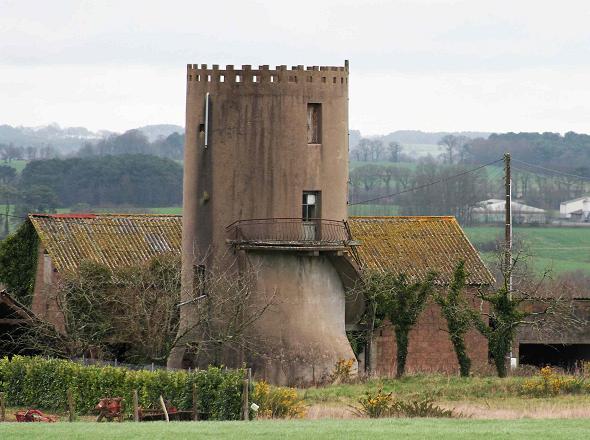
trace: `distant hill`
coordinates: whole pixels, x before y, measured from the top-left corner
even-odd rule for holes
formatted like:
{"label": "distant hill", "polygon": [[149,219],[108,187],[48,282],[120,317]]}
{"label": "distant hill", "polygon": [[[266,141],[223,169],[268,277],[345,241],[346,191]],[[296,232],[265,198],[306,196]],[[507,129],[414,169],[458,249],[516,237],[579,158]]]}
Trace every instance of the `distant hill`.
{"label": "distant hill", "polygon": [[47,145],[51,145],[63,152],[69,152],[77,149],[86,142],[94,142],[108,135],[108,131],[93,132],[84,127],[67,127],[63,128],[54,123],[46,126],[31,127],[0,125],[0,144],[12,144],[25,147],[29,146],[33,146],[37,147]]}
{"label": "distant hill", "polygon": [[464,136],[472,139],[481,138],[487,139],[491,133],[487,132],[472,132],[468,131],[462,132],[426,132],[418,130],[399,130],[380,137],[385,143],[393,141],[403,144],[437,144],[443,137],[447,135]]}
{"label": "distant hill", "polygon": [[176,125],[170,124],[157,124],[155,125],[149,125],[137,128],[141,132],[148,137],[149,141],[152,142],[160,138],[165,138],[173,133],[184,134],[184,127]]}
{"label": "distant hill", "polygon": [[[86,143],[94,143],[113,134],[119,134],[111,131],[103,130],[94,132],[84,127],[62,127],[55,122],[46,126],[32,127],[0,125],[0,144],[14,144],[15,146],[24,147],[32,146],[37,147],[48,145],[55,147],[61,153],[70,153],[77,150]],[[148,125],[138,128],[152,142],[161,138],[165,138],[175,132],[182,134],[184,133],[184,128],[178,125],[166,124],[158,124],[154,125]]]}

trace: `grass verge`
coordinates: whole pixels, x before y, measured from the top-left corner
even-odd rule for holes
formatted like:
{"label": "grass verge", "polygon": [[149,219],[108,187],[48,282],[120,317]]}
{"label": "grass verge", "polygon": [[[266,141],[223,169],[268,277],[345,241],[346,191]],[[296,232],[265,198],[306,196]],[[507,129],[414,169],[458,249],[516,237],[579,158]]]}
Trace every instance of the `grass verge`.
{"label": "grass verge", "polygon": [[77,439],[89,440],[110,438],[143,439],[151,438],[180,440],[189,438],[242,439],[274,439],[278,438],[295,439],[369,439],[373,440],[398,438],[409,439],[435,438],[440,439],[520,439],[533,438],[537,440],[546,439],[566,438],[571,440],[586,438],[590,427],[590,420],[579,419],[561,420],[479,420],[459,419],[455,420],[437,419],[380,419],[376,420],[358,419],[354,420],[303,420],[236,422],[180,422],[167,424],[162,422],[136,424],[136,423],[111,424],[86,423],[26,424],[8,423],[0,425],[0,438],[15,439],[44,439],[48,440]]}

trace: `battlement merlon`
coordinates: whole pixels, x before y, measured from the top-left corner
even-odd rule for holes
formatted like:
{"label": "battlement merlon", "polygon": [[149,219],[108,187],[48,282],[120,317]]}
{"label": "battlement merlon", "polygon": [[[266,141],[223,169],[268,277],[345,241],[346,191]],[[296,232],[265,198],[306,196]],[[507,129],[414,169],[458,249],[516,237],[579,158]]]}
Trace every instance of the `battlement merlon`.
{"label": "battlement merlon", "polygon": [[260,83],[289,82],[294,83],[313,82],[317,82],[329,84],[348,84],[349,63],[347,59],[344,66],[306,66],[302,65],[292,66],[290,70],[287,65],[278,65],[274,70],[270,69],[269,65],[259,65],[257,69],[253,69],[251,65],[242,65],[240,70],[233,67],[235,65],[226,65],[225,69],[220,69],[220,65],[214,64],[209,68],[207,64],[187,64],[187,81],[192,82],[194,81],[199,82]]}

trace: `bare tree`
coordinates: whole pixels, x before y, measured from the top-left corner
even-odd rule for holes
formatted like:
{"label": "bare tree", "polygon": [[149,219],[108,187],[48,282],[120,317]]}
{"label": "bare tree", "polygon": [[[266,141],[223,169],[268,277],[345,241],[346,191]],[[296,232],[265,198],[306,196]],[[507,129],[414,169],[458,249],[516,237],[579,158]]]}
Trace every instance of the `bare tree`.
{"label": "bare tree", "polygon": [[[513,258],[509,267],[500,263],[502,280],[500,286],[495,289],[482,290],[477,294],[481,301],[480,310],[473,313],[473,320],[476,328],[488,341],[490,351],[499,377],[505,377],[507,373],[507,361],[519,327],[526,326],[532,331],[541,334],[545,332],[561,332],[565,329],[580,326],[580,320],[571,312],[571,301],[561,292],[543,292],[542,287],[549,274],[548,270],[539,278],[531,277],[523,263],[524,254],[521,250]],[[499,259],[503,259],[504,251],[498,253]]]}
{"label": "bare tree", "polygon": [[258,267],[253,266],[247,259],[241,261],[229,254],[217,258],[196,258],[194,262],[209,261],[210,265],[194,264],[195,271],[191,291],[183,294],[179,304],[180,314],[180,323],[176,338],[168,360],[168,366],[177,367],[188,361],[194,365],[223,364],[227,365],[231,362],[238,364],[244,361],[247,357],[259,355],[258,349],[262,345],[262,341],[253,336],[252,328],[275,302],[276,292],[268,294],[257,289]]}
{"label": "bare tree", "polygon": [[371,159],[374,161],[379,161],[384,153],[384,148],[383,144],[380,140],[376,139],[369,141],[369,146],[371,155]]}
{"label": "bare tree", "polygon": [[354,155],[358,161],[369,161],[371,156],[370,139],[362,138],[359,142],[357,146],[354,150]]}
{"label": "bare tree", "polygon": [[397,142],[393,141],[388,144],[389,159],[391,162],[398,163],[400,160],[400,158],[403,148],[401,144]]}
{"label": "bare tree", "polygon": [[444,136],[438,143],[442,150],[443,150],[442,157],[445,163],[452,164],[450,165],[457,163],[457,156],[459,156],[459,162],[464,162],[470,149],[469,144],[469,139],[463,136],[449,135]]}
{"label": "bare tree", "polygon": [[[26,351],[61,357],[77,357],[84,356],[100,359],[117,358],[131,363],[146,362],[165,363],[174,349],[190,353],[193,365],[221,364],[230,357],[239,365],[247,354],[256,354],[259,341],[252,337],[249,331],[255,323],[273,303],[274,293],[268,297],[255,291],[256,272],[253,267],[237,271],[233,264],[217,265],[197,274],[193,296],[182,302],[180,298],[180,259],[174,255],[163,254],[144,264],[116,269],[90,262],[83,262],[76,273],[63,275],[51,300],[53,320],[61,321],[59,325],[35,319],[17,332],[19,339],[12,342]],[[188,306],[197,313],[189,315],[185,325],[181,326],[181,309]]]}

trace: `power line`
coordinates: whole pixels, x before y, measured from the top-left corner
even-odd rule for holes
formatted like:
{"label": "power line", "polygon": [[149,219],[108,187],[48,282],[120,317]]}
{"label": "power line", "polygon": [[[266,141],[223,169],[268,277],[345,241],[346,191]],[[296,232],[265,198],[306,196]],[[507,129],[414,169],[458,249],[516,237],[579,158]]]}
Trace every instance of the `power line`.
{"label": "power line", "polygon": [[513,161],[518,162],[527,166],[540,169],[546,171],[566,176],[573,177],[578,179],[590,181],[590,177],[582,176],[557,170],[549,168],[544,167],[539,165],[532,164],[521,160],[516,159],[512,159]]}
{"label": "power line", "polygon": [[349,206],[364,204],[374,201],[392,197],[425,188],[432,185],[448,181],[462,176],[479,170],[504,160],[501,158],[469,170],[464,171],[455,175],[443,178],[433,181],[401,191],[394,193],[365,200],[358,202],[353,203],[349,203]]}

